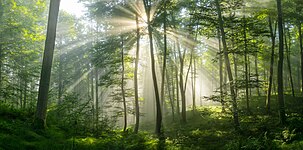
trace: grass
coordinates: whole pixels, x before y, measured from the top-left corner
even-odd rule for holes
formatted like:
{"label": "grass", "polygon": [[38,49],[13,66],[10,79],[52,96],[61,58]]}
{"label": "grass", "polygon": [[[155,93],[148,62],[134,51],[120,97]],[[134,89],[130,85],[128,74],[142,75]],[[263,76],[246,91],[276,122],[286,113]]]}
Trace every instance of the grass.
{"label": "grass", "polygon": [[[241,132],[235,131],[230,111],[222,114],[220,106],[211,106],[199,107],[195,112],[187,111],[187,123],[181,123],[177,117],[173,122],[171,116],[164,117],[164,144],[165,149],[178,150],[178,149],[185,150],[229,150],[244,149],[248,150],[257,149],[275,149],[298,150],[303,149],[303,131],[302,98],[294,98],[290,96],[285,96],[287,120],[287,125],[281,126],[279,123],[277,104],[274,96],[272,99],[272,113],[270,116],[265,114],[264,107],[264,101],[265,97],[252,97],[250,102],[251,106],[251,114],[247,114],[244,100],[239,100],[239,115],[241,127]],[[0,149],[11,150],[28,150],[53,149],[68,150],[72,149],[87,150],[125,150],[131,150],[158,149],[159,143],[163,142],[158,140],[152,133],[154,130],[154,124],[150,123],[145,124],[141,124],[142,128],[140,134],[133,134],[131,129],[125,133],[119,130],[103,133],[99,136],[75,135],[69,131],[59,127],[55,124],[50,125],[44,132],[32,130],[33,113],[27,110],[20,110],[14,109],[6,105],[0,104]]]}

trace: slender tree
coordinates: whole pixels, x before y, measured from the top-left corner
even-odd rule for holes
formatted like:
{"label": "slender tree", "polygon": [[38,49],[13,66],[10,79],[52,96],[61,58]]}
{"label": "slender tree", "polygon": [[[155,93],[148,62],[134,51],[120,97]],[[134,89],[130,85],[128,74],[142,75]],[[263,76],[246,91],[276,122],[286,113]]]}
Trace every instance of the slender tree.
{"label": "slender tree", "polygon": [[124,56],[124,40],[122,35],[121,37],[121,63],[122,67],[121,82],[121,87],[122,97],[123,103],[124,119],[124,126],[123,130],[125,133],[127,126],[127,109],[126,102],[125,93],[124,84],[125,80],[124,82],[125,71]]}
{"label": "slender tree", "polygon": [[[293,80],[291,65],[290,58],[291,41],[291,38],[289,28],[288,30],[285,26],[285,35],[284,39],[285,43],[286,55],[287,66],[289,75],[290,84],[291,88],[292,96],[295,97],[294,87]],[[288,40],[287,42],[287,35],[289,39]]]}
{"label": "slender tree", "polygon": [[167,33],[166,24],[167,24],[166,21],[167,12],[166,11],[166,0],[164,0],[164,18],[163,22],[164,28],[163,26],[164,30],[164,43],[163,60],[162,74],[161,91],[161,98],[162,112],[164,112],[164,107],[165,99],[164,101],[165,93],[164,95],[165,91],[164,85],[165,81],[166,65],[167,63],[166,58],[167,60],[167,35],[166,31]]}
{"label": "slender tree", "polygon": [[219,83],[220,101],[222,106],[222,110],[224,113],[225,109],[224,104],[223,87],[223,66],[222,49],[221,40],[220,31],[221,30],[217,29],[217,35],[219,46]]}
{"label": "slender tree", "polygon": [[154,50],[153,41],[153,37],[152,32],[153,34],[153,29],[151,23],[151,17],[154,17],[152,16],[151,15],[151,4],[150,0],[143,0],[146,13],[147,17],[147,25],[149,38],[151,62],[152,75],[153,81],[154,90],[155,94],[156,102],[156,113],[157,111],[156,118],[156,127],[155,132],[159,137],[161,133],[162,120],[161,105],[161,104],[158,87],[157,80],[155,65]]}
{"label": "slender tree", "polygon": [[[136,13],[136,38],[137,42],[136,49],[135,68],[134,73],[134,79],[135,95],[135,112],[136,118],[134,132],[137,133],[138,133],[139,128],[140,116],[139,106],[138,89],[138,70],[139,58],[140,40],[140,36],[139,19],[139,15],[137,11]],[[139,4],[139,0],[137,0],[137,5]]]}
{"label": "slender tree", "polygon": [[273,78],[273,69],[274,63],[275,43],[276,35],[275,37],[276,28],[277,24],[275,22],[275,29],[273,30],[272,24],[272,20],[270,16],[268,17],[270,33],[271,41],[271,57],[270,62],[269,79],[269,83],[267,93],[266,107],[267,113],[268,115],[270,112],[271,95],[272,90]]}
{"label": "slender tree", "polygon": [[249,81],[248,60],[248,56],[247,41],[246,25],[247,24],[246,22],[246,18],[244,15],[243,20],[243,25],[244,23],[243,30],[244,46],[244,54],[245,70],[245,89],[246,103],[247,111],[250,112],[249,99],[249,84],[248,86]]}
{"label": "slender tree", "polygon": [[97,126],[99,119],[99,83],[98,85],[99,81],[98,83],[99,79],[99,71],[97,67],[96,67],[94,71],[95,75],[95,116],[96,114],[95,118],[96,116],[95,121],[96,121],[95,123]]}
{"label": "slender tree", "polygon": [[239,123],[238,114],[238,108],[236,98],[233,78],[230,65],[230,61],[229,60],[227,46],[225,34],[224,28],[223,24],[224,25],[221,12],[221,8],[220,5],[219,0],[215,0],[216,4],[217,11],[218,17],[219,27],[221,34],[221,38],[223,46],[223,51],[225,63],[226,68],[230,83],[230,92],[232,101],[233,117],[235,128],[238,129],[240,125]]}
{"label": "slender tree", "polygon": [[279,52],[278,69],[278,99],[279,109],[280,123],[284,125],[286,122],[285,110],[284,105],[284,95],[283,78],[283,65],[284,53],[283,48],[284,50],[283,35],[283,30],[282,7],[281,0],[277,0],[278,21],[279,42]]}
{"label": "slender tree", "polygon": [[[3,56],[2,51],[2,32],[0,32],[0,91],[2,90],[2,56],[3,58],[2,54]],[[4,13],[3,10],[3,5],[1,0],[0,2],[0,25],[2,22],[2,18]],[[2,92],[0,92],[0,99],[1,97],[2,99],[1,95],[2,97]]]}
{"label": "slender tree", "polygon": [[43,60],[40,79],[38,96],[37,107],[36,115],[34,123],[34,127],[38,129],[45,129],[46,125],[46,115],[48,99],[48,95],[50,82],[50,78],[54,51],[56,34],[57,22],[58,15],[59,11],[60,0],[50,0],[50,5],[48,21],[46,38],[44,51]]}

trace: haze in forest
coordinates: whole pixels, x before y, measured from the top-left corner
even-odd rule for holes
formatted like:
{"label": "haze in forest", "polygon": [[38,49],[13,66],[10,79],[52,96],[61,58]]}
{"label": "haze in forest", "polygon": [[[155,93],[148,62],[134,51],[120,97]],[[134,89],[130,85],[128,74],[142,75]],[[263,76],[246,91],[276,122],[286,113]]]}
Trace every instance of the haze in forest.
{"label": "haze in forest", "polygon": [[30,1],[0,0],[0,149],[149,149],[275,149],[303,149],[303,96],[303,40],[302,36],[303,0],[127,0],[34,0]]}

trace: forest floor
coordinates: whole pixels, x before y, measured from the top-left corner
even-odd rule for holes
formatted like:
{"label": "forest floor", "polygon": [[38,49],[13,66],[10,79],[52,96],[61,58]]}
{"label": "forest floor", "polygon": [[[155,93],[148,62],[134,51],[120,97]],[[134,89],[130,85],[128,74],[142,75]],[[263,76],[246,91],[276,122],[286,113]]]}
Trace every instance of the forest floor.
{"label": "forest floor", "polygon": [[187,123],[183,124],[178,121],[173,121],[172,117],[165,117],[164,130],[165,142],[161,142],[152,134],[154,127],[153,123],[143,124],[142,125],[140,134],[133,134],[130,129],[127,133],[120,131],[111,131],[102,133],[100,136],[86,136],[69,133],[65,130],[54,125],[50,125],[45,131],[37,131],[32,128],[32,115],[29,111],[13,109],[2,104],[0,106],[0,150],[36,150],[44,149],[65,150],[76,149],[83,150],[87,149],[92,150],[121,150],[128,149],[132,150],[157,149],[160,144],[167,149],[202,150],[205,149],[215,150],[220,149],[224,150],[227,149],[248,149],[252,150],[259,149],[276,149],[303,150],[303,108],[302,102],[303,98],[294,98],[289,96],[285,96],[287,123],[284,127],[279,124],[276,97],[272,97],[272,113],[270,116],[265,113],[264,103],[265,97],[255,97],[250,101],[251,107],[251,113],[247,113],[244,103],[240,103],[239,115],[241,127],[241,131],[236,131],[233,126],[231,115],[229,111],[222,113],[222,108],[218,106],[209,106],[199,107],[196,112],[188,111],[188,116]]}

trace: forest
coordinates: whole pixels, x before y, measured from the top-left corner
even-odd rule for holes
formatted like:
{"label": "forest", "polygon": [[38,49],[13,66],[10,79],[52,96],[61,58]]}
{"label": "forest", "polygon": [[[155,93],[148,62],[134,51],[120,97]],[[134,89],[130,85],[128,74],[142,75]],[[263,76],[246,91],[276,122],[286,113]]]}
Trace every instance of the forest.
{"label": "forest", "polygon": [[[221,150],[303,150],[303,40],[302,36],[303,12],[303,0],[60,0],[0,0],[0,150],[140,150]],[[85,11],[79,16],[60,8],[65,5],[76,12],[82,11],[71,5],[72,1],[82,6]]]}

